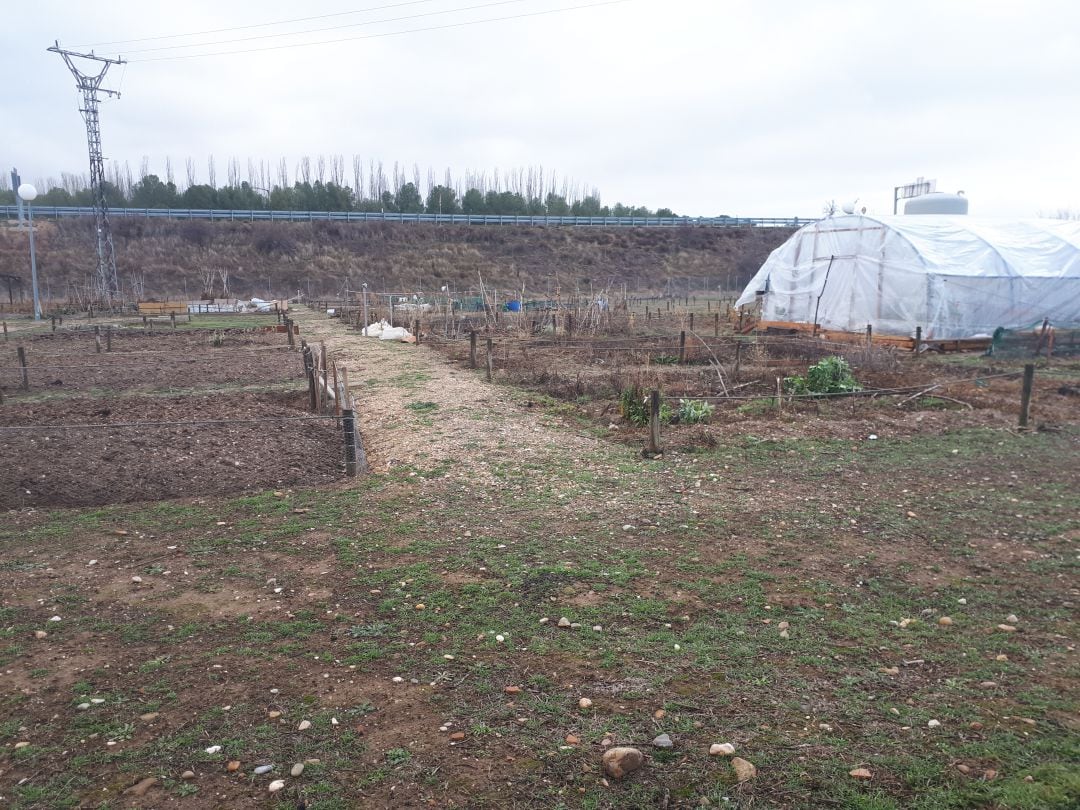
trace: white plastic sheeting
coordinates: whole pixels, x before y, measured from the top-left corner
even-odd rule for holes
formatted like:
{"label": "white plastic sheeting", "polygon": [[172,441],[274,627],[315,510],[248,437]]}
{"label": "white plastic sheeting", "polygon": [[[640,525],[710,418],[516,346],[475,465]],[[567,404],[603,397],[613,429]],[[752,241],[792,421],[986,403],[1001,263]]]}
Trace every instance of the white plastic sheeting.
{"label": "white plastic sheeting", "polygon": [[762,299],[762,320],[819,324],[824,330],[863,331],[869,323],[876,333],[912,336],[919,325],[925,338],[958,338],[992,334],[997,327],[1028,330],[1047,318],[1056,326],[1080,326],[1080,222],[1061,220],[1004,220],[939,215],[876,217],[854,215],[828,218],[804,227],[772,253],[737,300],[740,306]]}

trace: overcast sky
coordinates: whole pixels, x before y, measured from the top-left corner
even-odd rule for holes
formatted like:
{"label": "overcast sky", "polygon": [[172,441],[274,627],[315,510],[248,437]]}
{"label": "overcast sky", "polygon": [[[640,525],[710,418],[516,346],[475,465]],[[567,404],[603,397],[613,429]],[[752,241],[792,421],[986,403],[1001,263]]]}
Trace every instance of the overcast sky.
{"label": "overcast sky", "polygon": [[[682,215],[817,216],[824,200],[860,198],[879,214],[892,211],[892,187],[920,176],[937,179],[939,190],[966,190],[973,214],[1026,217],[1080,204],[1080,2],[995,0],[734,2],[723,0],[636,0],[558,13],[390,36],[380,34],[585,5],[597,0],[425,0],[321,0],[301,4],[279,0],[186,0],[182,2],[36,0],[6,4],[0,33],[0,64],[7,79],[0,98],[0,164],[19,167],[25,180],[86,171],[86,143],[72,78],[58,56],[44,50],[57,38],[68,47],[255,25],[318,15],[326,18],[188,37],[96,46],[98,54],[123,54],[131,62],[108,77],[124,95],[101,105],[105,155],[138,167],[145,155],[162,176],[167,155],[182,183],[185,158],[194,158],[205,183],[207,155],[216,155],[220,185],[226,161],[340,154],[445,172],[539,165],[600,189],[604,201],[670,207]],[[349,38],[346,42],[202,58],[146,61],[152,58]],[[145,48],[263,37],[209,47],[141,52]],[[294,37],[265,37],[270,33],[348,26]]]}

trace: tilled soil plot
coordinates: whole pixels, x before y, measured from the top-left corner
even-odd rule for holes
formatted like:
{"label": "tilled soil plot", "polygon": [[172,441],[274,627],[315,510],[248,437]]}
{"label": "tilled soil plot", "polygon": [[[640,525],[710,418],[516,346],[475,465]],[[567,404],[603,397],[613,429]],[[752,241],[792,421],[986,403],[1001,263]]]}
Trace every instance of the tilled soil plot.
{"label": "tilled soil plot", "polygon": [[[312,486],[339,478],[343,473],[342,436],[337,422],[331,419],[310,420],[302,409],[306,396],[297,394],[237,394],[220,396],[83,398],[39,402],[0,410],[0,452],[5,462],[0,468],[0,509],[34,506],[87,506],[237,492],[300,485]],[[279,420],[248,423],[204,424],[221,420]],[[10,432],[2,428],[18,426],[35,428]],[[174,422],[149,426],[128,426],[146,422]]]}
{"label": "tilled soil plot", "polygon": [[302,364],[297,353],[288,351],[286,336],[277,332],[242,330],[146,333],[140,330],[122,330],[113,334],[112,352],[97,352],[93,332],[85,331],[39,335],[22,344],[27,363],[28,390],[22,390],[22,375],[14,345],[8,345],[0,353],[0,387],[5,397],[20,398],[106,392],[133,392],[220,387],[262,386],[283,380],[302,378]]}

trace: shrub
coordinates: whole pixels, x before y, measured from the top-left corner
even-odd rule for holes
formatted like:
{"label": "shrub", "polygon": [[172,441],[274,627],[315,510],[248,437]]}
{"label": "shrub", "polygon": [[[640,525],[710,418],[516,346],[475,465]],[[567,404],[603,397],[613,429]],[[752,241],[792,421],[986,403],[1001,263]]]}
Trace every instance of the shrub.
{"label": "shrub", "polygon": [[853,376],[849,365],[842,357],[832,356],[823,359],[808,369],[806,376],[794,376],[785,378],[784,382],[785,388],[788,392],[799,395],[823,395],[843,393],[861,390],[861,386]]}

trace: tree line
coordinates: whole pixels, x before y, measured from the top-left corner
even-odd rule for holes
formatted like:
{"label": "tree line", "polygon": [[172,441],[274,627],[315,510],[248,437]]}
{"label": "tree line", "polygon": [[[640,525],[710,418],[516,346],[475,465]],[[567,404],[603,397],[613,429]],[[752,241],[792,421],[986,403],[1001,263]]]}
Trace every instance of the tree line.
{"label": "tree line", "polygon": [[[467,172],[463,178],[454,178],[448,169],[439,181],[430,168],[423,183],[419,167],[413,166],[411,176],[396,162],[388,173],[381,162],[365,163],[354,157],[351,178],[346,178],[343,157],[300,158],[291,174],[284,158],[272,169],[266,162],[248,161],[246,179],[236,158],[228,160],[225,184],[217,183],[217,166],[212,156],[207,161],[206,182],[201,182],[192,159],[186,160],[186,183],[178,185],[171,159],[166,159],[164,177],[150,171],[145,157],[137,179],[128,164],[109,163],[104,189],[109,207],[248,210],[290,210],[555,216],[676,216],[669,208],[652,209],[620,203],[604,205],[596,188],[583,192],[580,184],[544,171],[543,167],[530,167],[507,172]],[[34,205],[59,206],[88,206],[94,204],[88,176],[64,173],[59,181],[51,178],[39,183],[39,196]],[[15,193],[0,175],[0,204],[15,204]]]}

